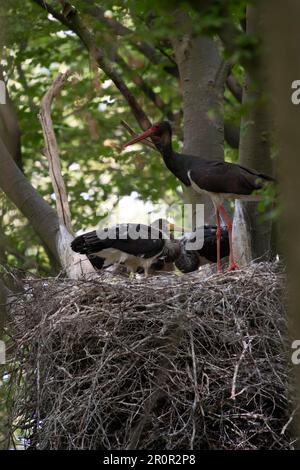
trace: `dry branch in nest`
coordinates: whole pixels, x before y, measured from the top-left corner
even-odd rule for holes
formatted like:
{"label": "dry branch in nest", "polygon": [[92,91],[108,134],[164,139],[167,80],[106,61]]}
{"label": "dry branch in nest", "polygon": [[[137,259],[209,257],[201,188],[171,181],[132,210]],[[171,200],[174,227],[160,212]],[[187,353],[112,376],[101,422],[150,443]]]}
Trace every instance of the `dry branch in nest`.
{"label": "dry branch in nest", "polygon": [[27,292],[15,303],[10,324],[20,371],[25,385],[15,391],[13,418],[16,427],[24,432],[29,447],[42,449],[289,449],[294,447],[291,431],[293,411],[288,392],[289,375],[287,325],[284,304],[284,274],[278,264],[261,263],[251,265],[239,271],[222,275],[202,276],[201,272],[183,275],[170,274],[144,279],[126,279],[106,272],[94,278],[79,281],[62,279],[28,280]]}

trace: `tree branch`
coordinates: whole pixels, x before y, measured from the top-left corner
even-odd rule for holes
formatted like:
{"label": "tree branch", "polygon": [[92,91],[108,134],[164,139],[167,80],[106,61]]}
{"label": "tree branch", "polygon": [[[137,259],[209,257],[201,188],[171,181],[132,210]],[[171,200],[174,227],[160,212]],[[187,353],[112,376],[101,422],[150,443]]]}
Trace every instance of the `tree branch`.
{"label": "tree branch", "polygon": [[224,126],[224,136],[226,141],[232,148],[237,149],[239,148],[240,134],[239,127],[231,122],[227,121],[225,121]]}
{"label": "tree branch", "polygon": [[26,269],[31,268],[38,268],[37,264],[34,260],[29,260],[24,254],[16,250],[14,243],[5,233],[3,227],[0,226],[0,253],[1,263],[6,263],[7,261],[4,257],[3,255],[7,253],[11,254],[12,255],[17,259],[23,263],[23,264],[22,268]]}
{"label": "tree branch", "polygon": [[43,0],[32,0],[37,4],[74,32],[82,41],[89,52],[92,59],[114,83],[128,103],[134,116],[142,129],[142,130],[146,130],[151,126],[151,122],[144,111],[127,86],[123,79],[118,73],[113,66],[107,59],[104,50],[98,46],[95,46],[95,39],[88,29],[83,25],[77,11],[67,18],[65,17],[54,9],[48,3]]}
{"label": "tree branch", "polygon": [[214,81],[214,84],[215,88],[222,89],[224,90],[225,83],[228,76],[230,72],[231,66],[230,62],[226,61],[221,61],[216,73]]}
{"label": "tree branch", "polygon": [[[72,228],[71,215],[65,186],[61,172],[61,168],[59,156],[59,152],[51,118],[51,104],[62,88],[64,84],[70,75],[69,70],[65,73],[60,73],[56,78],[42,100],[39,118],[43,129],[43,133],[46,146],[45,153],[49,163],[49,169],[53,187],[56,197],[56,204],[59,221],[59,235],[57,239],[57,248],[60,258],[61,263],[68,276],[75,279],[79,278],[83,275],[94,271],[86,256],[73,252],[70,246],[70,244],[74,237]],[[68,10],[68,12],[72,11],[73,16],[73,10]]]}
{"label": "tree branch", "polygon": [[122,68],[130,77],[135,85],[139,87],[143,92],[161,112],[167,116],[171,122],[174,118],[172,111],[168,111],[168,105],[162,100],[158,94],[153,91],[153,90],[147,83],[142,76],[138,74],[133,70],[129,66],[127,63],[119,54],[115,53],[114,56],[115,62],[119,64]]}
{"label": "tree branch", "polygon": [[[152,63],[156,65],[161,64],[161,58],[155,49],[151,45],[144,41],[137,39],[133,39],[136,33],[125,26],[114,18],[112,18],[105,16],[105,10],[99,6],[94,5],[93,0],[86,0],[87,5],[86,8],[86,12],[91,16],[107,26],[114,31],[117,35],[122,36],[127,36],[131,38],[129,41],[131,45],[137,49],[141,53]],[[163,68],[168,73],[174,77],[179,78],[178,70],[176,65],[172,60],[170,65],[165,64]]]}
{"label": "tree branch", "polygon": [[239,84],[235,78],[231,73],[227,78],[226,83],[227,86],[230,91],[237,101],[241,103],[242,102],[242,98],[243,92],[242,88]]}
{"label": "tree branch", "polygon": [[[218,34],[224,46],[227,51],[232,57],[232,62],[238,51],[239,53],[241,49],[239,45],[239,40],[242,33],[240,31],[230,19],[221,28]],[[243,67],[251,73],[256,68],[258,56],[257,48],[250,42],[244,46],[246,54],[242,49],[239,59],[239,61]]]}
{"label": "tree branch", "polygon": [[[126,121],[122,120],[121,123],[123,127],[127,130],[132,138],[136,137],[139,134],[133,129],[132,129]],[[153,150],[158,150],[152,142],[147,139],[145,139],[139,143],[141,143],[143,145],[147,146]]]}
{"label": "tree branch", "polygon": [[48,160],[50,175],[56,198],[56,203],[57,211],[60,222],[64,224],[68,231],[72,233],[71,215],[65,185],[62,177],[58,146],[53,128],[51,116],[51,107],[53,100],[58,94],[70,75],[69,70],[66,73],[58,75],[49,89],[46,93],[41,102],[41,106],[39,115],[39,119],[41,123],[46,147],[45,150],[45,154]]}

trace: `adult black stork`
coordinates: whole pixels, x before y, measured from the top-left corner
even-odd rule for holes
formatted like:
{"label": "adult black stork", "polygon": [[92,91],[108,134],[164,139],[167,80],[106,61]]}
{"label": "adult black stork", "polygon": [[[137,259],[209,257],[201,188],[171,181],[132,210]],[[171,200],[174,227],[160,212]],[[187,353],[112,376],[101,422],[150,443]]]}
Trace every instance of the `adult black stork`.
{"label": "adult black stork", "polygon": [[[200,266],[208,261],[213,263],[217,263],[217,226],[211,225],[206,225],[203,227],[199,227],[193,232],[184,234],[184,236],[180,238],[180,248],[181,254],[175,261],[175,265],[181,272],[186,273],[196,271]],[[228,231],[226,227],[221,227],[220,248],[220,257],[221,259],[229,256],[230,251]],[[201,236],[196,233],[200,230],[204,231],[202,248],[198,249],[199,248],[194,249],[193,246],[197,237]]]}
{"label": "adult black stork", "polygon": [[221,231],[220,214],[227,225],[229,234],[230,258],[229,270],[234,270],[237,266],[233,257],[232,234],[232,223],[223,205],[224,201],[228,199],[240,199],[250,201],[257,201],[261,199],[261,196],[252,192],[262,188],[266,182],[275,181],[272,177],[237,164],[207,159],[190,155],[185,155],[175,152],[172,147],[172,130],[169,122],[163,121],[153,125],[147,130],[126,143],[125,147],[133,144],[150,137],[159,149],[162,155],[167,168],[187,187],[191,187],[199,193],[207,193],[210,197],[214,205],[216,211],[217,233],[217,260],[218,272],[221,272],[220,249]]}
{"label": "adult black stork", "polygon": [[182,231],[182,228],[176,226],[163,219],[158,219],[150,225],[138,224],[131,223],[127,224],[120,224],[107,228],[92,231],[81,235],[77,237],[72,241],[71,246],[72,250],[79,253],[87,255],[93,266],[97,269],[105,268],[114,264],[124,264],[130,271],[135,272],[140,268],[144,269],[145,277],[147,277],[150,266],[161,256],[165,256],[174,261],[180,254],[180,245],[178,240],[175,240],[173,234],[175,230]]}

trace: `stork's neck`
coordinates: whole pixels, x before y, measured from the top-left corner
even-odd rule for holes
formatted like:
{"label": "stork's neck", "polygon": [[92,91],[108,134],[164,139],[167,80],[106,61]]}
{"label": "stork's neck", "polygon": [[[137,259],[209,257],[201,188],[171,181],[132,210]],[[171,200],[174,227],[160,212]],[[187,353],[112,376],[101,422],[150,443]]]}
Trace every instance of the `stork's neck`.
{"label": "stork's neck", "polygon": [[173,149],[172,142],[172,137],[171,133],[167,132],[161,136],[160,143],[160,150],[166,165],[171,172],[173,172],[175,168],[174,167],[176,159],[176,154]]}
{"label": "stork's neck", "polygon": [[165,132],[161,137],[159,143],[160,151],[162,154],[165,162],[167,165],[167,161],[172,160],[173,154],[172,140],[172,136],[170,132]]}
{"label": "stork's neck", "polygon": [[182,160],[181,156],[173,150],[172,143],[172,139],[170,134],[166,134],[161,138],[160,145],[160,150],[163,157],[164,162],[168,169],[179,179],[185,184],[190,184],[186,179],[186,175],[183,173],[183,169]]}

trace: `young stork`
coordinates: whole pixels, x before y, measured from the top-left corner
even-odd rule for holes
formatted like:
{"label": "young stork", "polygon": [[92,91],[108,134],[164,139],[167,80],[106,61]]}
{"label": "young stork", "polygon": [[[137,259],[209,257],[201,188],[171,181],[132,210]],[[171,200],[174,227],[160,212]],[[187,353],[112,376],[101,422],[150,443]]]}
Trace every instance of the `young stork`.
{"label": "young stork", "polygon": [[223,204],[226,199],[240,199],[250,201],[258,201],[261,197],[257,194],[253,194],[254,191],[262,188],[266,182],[275,181],[272,177],[248,168],[236,164],[214,160],[207,159],[190,155],[179,154],[172,149],[172,130],[170,125],[166,120],[155,124],[146,131],[127,142],[124,147],[126,147],[149,137],[151,138],[161,153],[166,166],[185,186],[191,187],[196,191],[200,193],[207,193],[210,197],[214,205],[216,211],[217,233],[217,261],[218,271],[221,271],[220,243],[221,237],[221,230],[220,215],[222,216],[228,228],[229,235],[230,255],[229,257],[230,261],[229,269],[233,271],[237,267],[235,263],[233,255],[232,236],[232,224]]}
{"label": "young stork", "polygon": [[[180,246],[181,254],[175,261],[175,265],[181,272],[186,273],[196,271],[200,266],[208,261],[212,263],[217,263],[217,227],[212,225],[205,225],[204,227],[198,228],[194,231],[190,233],[186,233],[180,240]],[[220,250],[220,259],[228,257],[230,252],[228,231],[226,227],[221,227]],[[201,249],[193,248],[193,244],[195,241],[199,230],[204,230],[203,245]]]}
{"label": "young stork", "polygon": [[140,268],[144,269],[145,277],[147,277],[150,266],[161,256],[165,256],[174,261],[180,255],[180,248],[179,241],[174,239],[173,234],[175,230],[182,231],[182,229],[174,225],[163,219],[159,219],[149,225],[129,223],[116,225],[111,227],[92,231],[81,235],[77,237],[72,241],[71,246],[72,250],[79,253],[87,255],[93,266],[97,269],[105,268],[114,264],[124,264],[130,271],[135,272]]}

